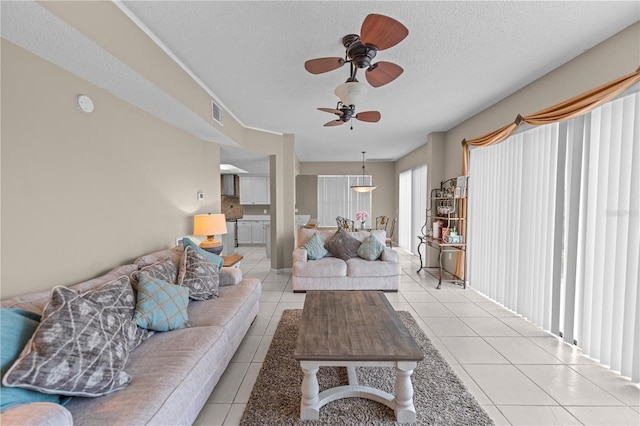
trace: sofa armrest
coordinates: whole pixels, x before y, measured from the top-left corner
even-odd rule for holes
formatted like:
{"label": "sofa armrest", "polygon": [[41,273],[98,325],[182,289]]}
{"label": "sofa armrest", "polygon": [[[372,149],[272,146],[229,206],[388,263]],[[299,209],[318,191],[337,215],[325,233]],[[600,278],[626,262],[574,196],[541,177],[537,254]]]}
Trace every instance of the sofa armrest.
{"label": "sofa armrest", "polygon": [[304,248],[295,248],[292,254],[292,271],[295,275],[296,268],[302,268],[308,262],[307,255],[307,250]]}
{"label": "sofa armrest", "polygon": [[73,418],[71,413],[63,406],[59,404],[48,402],[31,402],[33,403],[22,404],[10,407],[3,411],[0,417],[0,423],[4,426],[21,425],[29,426],[33,425],[54,426],[73,426]]}
{"label": "sofa armrest", "polygon": [[242,272],[240,268],[230,267],[222,267],[219,272],[219,286],[230,286],[239,284],[242,280]]}
{"label": "sofa armrest", "polygon": [[398,254],[395,250],[388,248],[387,248],[382,252],[380,260],[384,261],[393,262],[398,262]]}

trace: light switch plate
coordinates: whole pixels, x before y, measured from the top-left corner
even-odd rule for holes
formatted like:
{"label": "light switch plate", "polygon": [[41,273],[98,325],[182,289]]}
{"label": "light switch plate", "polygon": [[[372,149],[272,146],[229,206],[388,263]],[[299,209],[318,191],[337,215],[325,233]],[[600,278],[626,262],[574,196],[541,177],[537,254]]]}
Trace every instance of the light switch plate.
{"label": "light switch plate", "polygon": [[202,192],[197,192],[197,200],[204,200],[204,193]]}

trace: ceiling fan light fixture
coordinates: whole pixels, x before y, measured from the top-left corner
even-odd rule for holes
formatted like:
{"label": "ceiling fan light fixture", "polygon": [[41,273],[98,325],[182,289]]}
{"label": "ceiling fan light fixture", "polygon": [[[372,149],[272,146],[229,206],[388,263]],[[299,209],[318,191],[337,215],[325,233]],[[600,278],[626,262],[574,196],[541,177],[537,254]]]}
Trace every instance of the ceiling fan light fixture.
{"label": "ceiling fan light fixture", "polygon": [[355,81],[348,81],[340,85],[334,90],[335,95],[338,96],[343,104],[348,106],[355,105],[359,105],[361,101],[366,94],[368,90],[368,86],[366,84]]}
{"label": "ceiling fan light fixture", "polygon": [[[365,153],[367,152],[362,152],[363,157],[362,164],[362,183],[361,185],[357,185],[357,179],[359,178],[356,178],[356,185],[353,185],[349,187],[356,192],[370,192],[377,188],[373,184],[367,185],[366,186],[365,181]],[[372,184],[372,179],[371,178],[371,182]]]}

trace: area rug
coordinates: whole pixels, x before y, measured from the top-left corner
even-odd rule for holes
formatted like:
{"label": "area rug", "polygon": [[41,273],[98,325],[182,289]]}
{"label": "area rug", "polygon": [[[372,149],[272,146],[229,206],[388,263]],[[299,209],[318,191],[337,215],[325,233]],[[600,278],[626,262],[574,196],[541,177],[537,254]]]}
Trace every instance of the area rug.
{"label": "area rug", "polygon": [[[293,356],[302,310],[285,310],[282,316],[240,422],[244,426],[276,425],[396,425],[394,411],[380,403],[361,398],[347,398],[329,403],[320,409],[320,421],[300,421],[299,414],[301,393],[302,371]],[[425,355],[424,361],[419,362],[412,376],[414,391],[414,403],[417,415],[416,425],[493,425],[492,420],[476,401],[417,324],[409,312],[399,311],[399,316]],[[395,368],[358,367],[356,370],[359,384],[375,387],[392,394],[395,381]],[[321,391],[336,386],[349,384],[345,367],[320,367],[317,377]]]}

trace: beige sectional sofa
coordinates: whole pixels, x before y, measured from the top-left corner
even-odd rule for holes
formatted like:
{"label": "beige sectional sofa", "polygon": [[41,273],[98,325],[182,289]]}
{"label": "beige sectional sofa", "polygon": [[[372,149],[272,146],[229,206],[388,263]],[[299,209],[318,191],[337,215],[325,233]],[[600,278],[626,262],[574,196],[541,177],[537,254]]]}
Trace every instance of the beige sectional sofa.
{"label": "beige sectional sofa", "polygon": [[[400,283],[401,271],[397,252],[387,246],[378,260],[371,261],[356,257],[345,260],[329,255],[317,260],[309,260],[304,244],[316,233],[325,244],[333,237],[335,230],[315,229],[302,228],[299,232],[295,248],[293,252],[292,285],[294,292],[305,292],[309,290],[370,290],[397,291]],[[362,242],[371,234],[384,245],[386,241],[386,232],[380,230],[352,232],[350,235]]]}
{"label": "beige sectional sofa", "polygon": [[[133,378],[125,388],[103,396],[95,397],[75,397],[65,406],[47,402],[38,402],[12,406],[1,413],[0,424],[5,425],[47,424],[54,425],[188,425],[193,423],[222,375],[258,313],[261,285],[260,280],[243,278],[240,269],[223,267],[220,271],[219,297],[203,301],[189,301],[188,314],[190,327],[162,332],[156,332],[130,353],[125,369]],[[181,257],[182,247],[147,254],[137,260],[138,264],[121,266],[101,277],[69,287],[80,293],[96,288],[122,275],[127,275],[157,260],[171,258],[177,265]],[[0,306],[18,308],[41,314],[51,292],[41,292],[3,300]]]}

